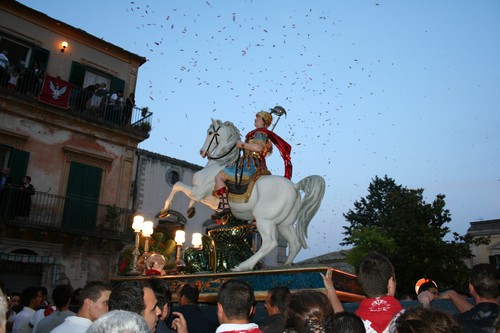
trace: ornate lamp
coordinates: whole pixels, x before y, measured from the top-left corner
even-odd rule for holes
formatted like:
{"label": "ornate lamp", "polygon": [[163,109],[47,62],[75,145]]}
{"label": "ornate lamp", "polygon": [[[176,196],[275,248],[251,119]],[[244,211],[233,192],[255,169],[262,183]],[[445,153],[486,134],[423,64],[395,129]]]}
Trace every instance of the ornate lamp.
{"label": "ornate lamp", "polygon": [[192,236],[192,244],[194,248],[199,249],[201,248],[202,244],[202,234],[200,233],[193,233]]}
{"label": "ornate lamp", "polygon": [[145,238],[144,255],[143,253],[144,261],[144,272],[147,270],[146,263],[147,258],[149,249],[149,241],[150,237],[153,233],[153,222],[151,221],[147,221],[143,222],[142,230],[142,234]]}
{"label": "ornate lamp", "polygon": [[133,261],[131,265],[131,269],[128,273],[128,275],[139,275],[140,273],[137,269],[137,264],[138,258],[140,254],[139,248],[140,234],[143,227],[144,217],[140,215],[138,215],[134,217],[132,227],[134,229],[135,235],[135,247],[133,253]]}
{"label": "ornate lamp", "polygon": [[181,252],[182,246],[185,241],[185,232],[182,230],[177,230],[176,232],[174,241],[175,241],[177,245],[176,254],[176,262],[175,260],[177,270],[179,271],[180,267],[184,266],[184,264],[181,258]]}

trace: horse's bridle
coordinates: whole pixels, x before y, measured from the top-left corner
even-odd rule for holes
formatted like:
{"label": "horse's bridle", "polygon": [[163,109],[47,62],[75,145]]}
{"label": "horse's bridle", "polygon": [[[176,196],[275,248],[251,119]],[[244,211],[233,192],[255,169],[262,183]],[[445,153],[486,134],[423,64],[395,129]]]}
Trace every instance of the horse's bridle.
{"label": "horse's bridle", "polygon": [[212,160],[217,160],[222,158],[226,156],[236,147],[236,143],[225,153],[220,156],[216,157],[213,157],[209,156],[210,148],[215,139],[215,141],[216,147],[219,143],[219,141],[218,139],[219,135],[218,130],[219,130],[221,126],[219,126],[216,130],[214,125],[212,125],[213,127],[214,133],[207,148],[207,159]]}

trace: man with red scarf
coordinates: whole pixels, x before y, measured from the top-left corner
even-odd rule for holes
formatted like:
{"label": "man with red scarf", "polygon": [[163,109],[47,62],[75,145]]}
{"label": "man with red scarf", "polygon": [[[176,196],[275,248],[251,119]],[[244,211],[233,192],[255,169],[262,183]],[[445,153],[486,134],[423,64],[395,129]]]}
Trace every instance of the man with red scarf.
{"label": "man with red scarf", "polygon": [[396,284],[394,268],[391,262],[384,256],[376,252],[370,252],[363,257],[358,272],[358,280],[364,292],[368,298],[361,302],[356,313],[363,321],[367,333],[383,333],[392,332],[391,326],[394,321],[402,312],[402,307],[400,303],[394,296],[396,292]]}

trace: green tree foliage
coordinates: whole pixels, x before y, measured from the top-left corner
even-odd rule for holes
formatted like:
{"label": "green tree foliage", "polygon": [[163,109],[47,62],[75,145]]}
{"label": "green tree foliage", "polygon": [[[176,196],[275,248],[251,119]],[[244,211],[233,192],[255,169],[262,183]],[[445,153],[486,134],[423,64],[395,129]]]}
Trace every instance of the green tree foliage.
{"label": "green tree foliage", "polygon": [[[446,224],[452,220],[449,210],[445,208],[445,195],[438,194],[431,204],[426,203],[423,198],[423,189],[409,189],[398,184],[392,179],[387,177],[381,178],[376,176],[369,185],[367,196],[354,203],[354,209],[349,210],[344,216],[350,225],[343,228],[345,237],[340,245],[353,245],[354,247],[347,257],[348,262],[357,267],[362,256],[370,251],[377,251],[387,256],[394,265],[396,273],[398,293],[414,293],[414,287],[417,280],[423,277],[430,278],[437,282],[440,290],[453,289],[463,292],[467,292],[467,286],[469,271],[462,260],[473,257],[470,248],[470,244],[483,244],[488,242],[487,238],[474,239],[467,235],[463,236],[454,233],[449,237],[450,231]],[[452,239],[448,241],[444,240],[445,235]]]}

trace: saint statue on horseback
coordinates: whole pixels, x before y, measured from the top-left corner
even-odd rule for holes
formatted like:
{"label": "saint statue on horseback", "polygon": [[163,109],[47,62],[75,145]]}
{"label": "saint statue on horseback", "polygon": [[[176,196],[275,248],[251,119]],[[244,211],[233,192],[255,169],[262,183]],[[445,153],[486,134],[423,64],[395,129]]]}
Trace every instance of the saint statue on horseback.
{"label": "saint statue on horseback", "polygon": [[228,191],[235,194],[244,195],[247,191],[252,189],[254,182],[261,176],[270,174],[266,164],[266,157],[270,155],[273,147],[271,142],[275,144],[279,150],[285,162],[285,177],[291,180],[292,168],[290,157],[291,146],[272,131],[268,130],[273,120],[272,114],[276,114],[280,117],[287,112],[282,106],[277,106],[268,112],[264,111],[257,112],[254,122],[255,129],[247,134],[244,142],[237,140],[236,145],[242,152],[235,161],[232,162],[216,175],[215,180],[215,193],[220,199],[218,207],[211,219],[218,220],[230,212],[230,207],[228,197]]}
{"label": "saint statue on horseback", "polygon": [[[195,214],[195,203],[200,202],[215,210],[212,216],[213,220],[221,220],[230,214],[237,219],[249,222],[254,222],[262,239],[262,245],[256,253],[232,269],[234,271],[252,270],[256,264],[277,246],[277,230],[288,243],[288,257],[284,265],[291,264],[301,248],[307,248],[306,238],[308,225],[318,210],[325,191],[325,183],[323,177],[315,175],[306,177],[295,184],[291,181],[292,167],[290,156],[291,146],[273,131],[281,116],[287,113],[283,107],[277,105],[268,112],[264,111],[257,112],[254,124],[256,128],[247,134],[244,141],[241,141],[241,135],[238,129],[229,121],[212,120],[207,131],[206,139],[200,151],[201,156],[208,159],[206,166],[194,174],[192,187],[179,181],[175,183],[159,216],[168,214],[173,198],[177,192],[182,191],[191,199],[186,213],[190,218]],[[285,169],[285,176],[271,175],[266,165],[266,158],[272,151],[272,143],[278,149],[284,161]],[[279,116],[271,130],[268,129],[273,120],[273,114]]]}

